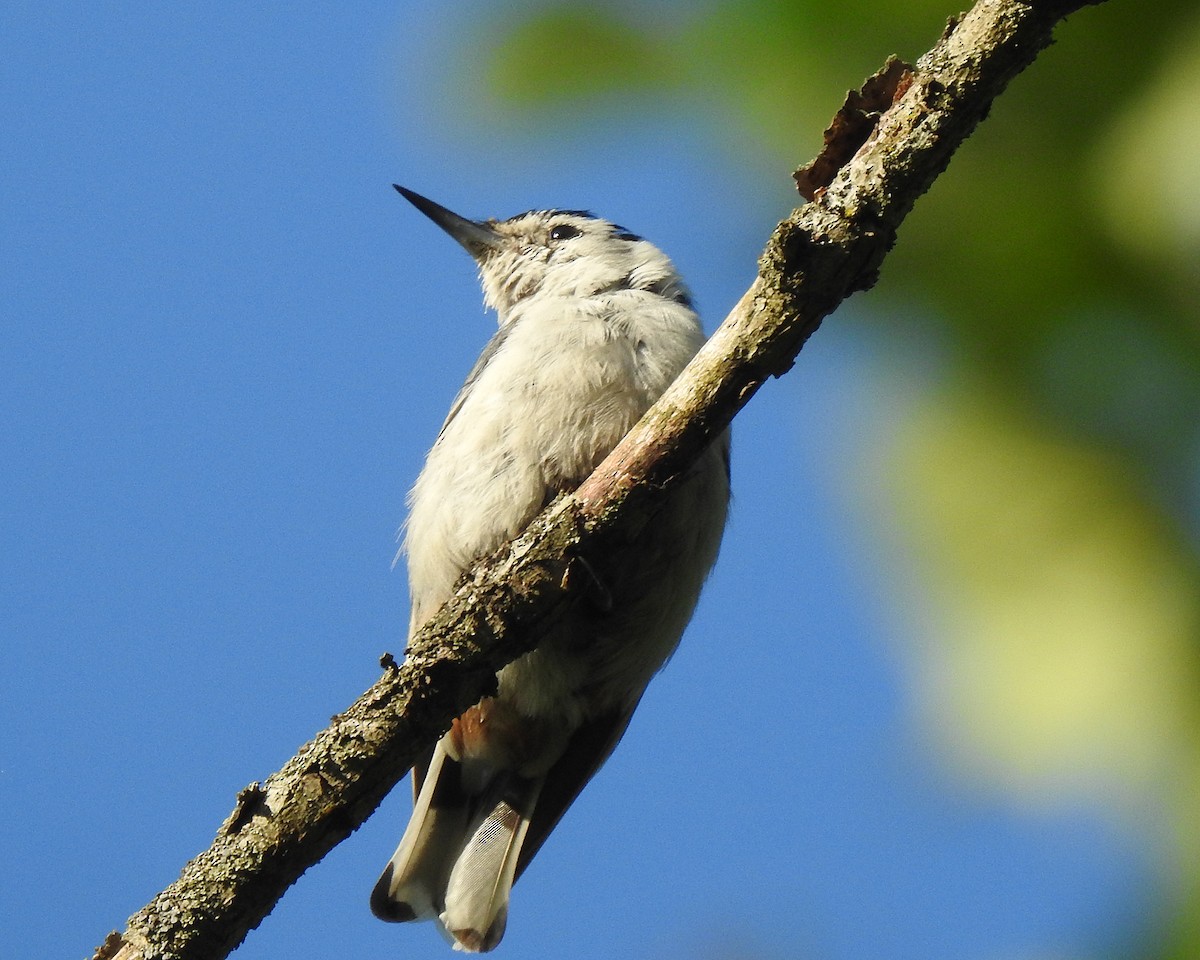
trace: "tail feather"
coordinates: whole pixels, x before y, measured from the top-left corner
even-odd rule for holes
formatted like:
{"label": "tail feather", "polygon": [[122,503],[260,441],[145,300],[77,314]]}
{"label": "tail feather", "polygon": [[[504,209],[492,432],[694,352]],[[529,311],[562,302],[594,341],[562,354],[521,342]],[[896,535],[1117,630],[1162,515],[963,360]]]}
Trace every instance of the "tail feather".
{"label": "tail feather", "polygon": [[435,918],[458,949],[474,952],[489,951],[498,944],[505,930],[509,894],[516,875],[519,856],[542,780],[530,780],[499,770],[480,794],[466,791],[463,785],[463,765],[449,756],[442,742],[434,751],[414,805],[414,813],[397,848],[371,894],[371,910],[380,919],[397,922]]}
{"label": "tail feather", "polygon": [[471,809],[468,798],[461,792],[455,764],[439,742],[433,753],[414,804],[414,811],[400,843],[372,892],[370,903],[372,911],[380,919],[396,922],[437,917],[443,908],[443,893],[453,865],[461,850],[463,837],[470,823]]}
{"label": "tail feather", "polygon": [[498,944],[505,930],[510,892],[515,878],[520,850],[530,822],[530,816],[541,782],[520,780],[510,785],[519,788],[506,790],[507,796],[497,800],[466,844],[450,875],[445,891],[445,908],[439,919],[459,948],[473,952],[488,951]]}

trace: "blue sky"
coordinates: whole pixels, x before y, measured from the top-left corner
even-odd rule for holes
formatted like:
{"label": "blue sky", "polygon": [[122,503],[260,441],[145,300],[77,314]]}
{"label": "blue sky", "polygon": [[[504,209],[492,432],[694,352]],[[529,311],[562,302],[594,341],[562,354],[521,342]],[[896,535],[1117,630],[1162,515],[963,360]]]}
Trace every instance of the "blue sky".
{"label": "blue sky", "polygon": [[[534,206],[588,207],[658,242],[690,281],[711,330],[749,282],[763,239],[792,202],[786,169],[770,184],[734,162],[711,116],[643,113],[556,133],[473,125],[450,73],[481,4],[362,3],[354,7],[20,3],[7,6],[0,42],[4,144],[0,406],[3,411],[3,686],[0,701],[0,833],[8,873],[0,931],[35,956],[83,956],[170,880],[208,842],[242,786],[267,776],[376,677],[380,652],[401,650],[407,617],[404,570],[390,568],[406,492],[466,371],[491,331],[467,256],[390,190],[397,180],[469,216],[508,215]],[[1160,881],[1135,835],[1091,809],[1028,810],[954,779],[916,726],[902,640],[872,536],[841,491],[856,443],[885,427],[891,400],[874,378],[886,362],[849,309],[821,329],[788,379],[767,386],[735,425],[735,507],[719,565],[680,652],[650,690],[624,743],[518,884],[501,957],[1005,958],[1097,956],[1139,934]],[[305,875],[236,954],[239,958],[447,956],[431,927],[383,925],[370,916],[366,899],[408,816],[405,783],[363,828]]]}

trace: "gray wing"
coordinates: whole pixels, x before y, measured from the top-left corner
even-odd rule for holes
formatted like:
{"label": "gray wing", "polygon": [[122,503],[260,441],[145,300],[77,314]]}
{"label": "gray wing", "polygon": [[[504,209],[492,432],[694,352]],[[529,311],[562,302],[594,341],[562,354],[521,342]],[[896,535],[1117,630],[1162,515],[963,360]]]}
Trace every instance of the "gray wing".
{"label": "gray wing", "polygon": [[438,435],[439,440],[446,429],[457,414],[467,399],[474,385],[482,374],[488,364],[500,349],[507,338],[515,322],[511,322],[501,327],[492,337],[485,346],[468,375],[463,385],[454,400]]}
{"label": "gray wing", "polygon": [[587,783],[609,757],[627,728],[639,699],[626,710],[621,710],[586,721],[571,737],[562,756],[546,775],[518,859],[516,874],[518,879],[546,838]]}

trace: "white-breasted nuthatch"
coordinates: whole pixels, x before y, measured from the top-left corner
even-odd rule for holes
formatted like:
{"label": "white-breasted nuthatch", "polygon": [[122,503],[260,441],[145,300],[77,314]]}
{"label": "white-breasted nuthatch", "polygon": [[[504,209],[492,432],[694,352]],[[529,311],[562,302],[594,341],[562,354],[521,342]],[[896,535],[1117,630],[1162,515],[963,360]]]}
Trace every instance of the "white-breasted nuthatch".
{"label": "white-breasted nuthatch", "polygon": [[[411,493],[404,540],[411,594],[410,638],[451,594],[457,580],[472,563],[518,535],[555,496],[578,487],[681,371],[705,339],[688,293],[668,257],[644,239],[581,210],[534,210],[503,221],[470,221],[398,185],[400,193],[468,250],[477,263],[487,305],[497,310],[499,325],[456,398]],[[413,769],[414,811],[403,838],[371,895],[372,910],[385,921],[434,918],[459,949],[484,952],[496,946],[504,932],[510,888],[572,801],[620,740],[648,682],[676,647],[719,547],[729,497],[729,438],[724,432],[686,475],[676,478],[661,506],[620,558],[589,557],[587,567],[596,602],[579,601],[538,648],[499,671],[497,692],[465,712]]]}

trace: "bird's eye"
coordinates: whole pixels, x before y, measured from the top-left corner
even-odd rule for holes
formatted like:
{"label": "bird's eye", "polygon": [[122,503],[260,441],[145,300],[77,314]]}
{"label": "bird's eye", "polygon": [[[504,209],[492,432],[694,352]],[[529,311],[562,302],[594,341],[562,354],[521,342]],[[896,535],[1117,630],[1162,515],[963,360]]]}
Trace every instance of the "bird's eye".
{"label": "bird's eye", "polygon": [[553,227],[550,231],[549,236],[552,241],[563,241],[580,235],[581,231],[577,228],[568,224],[560,224]]}

